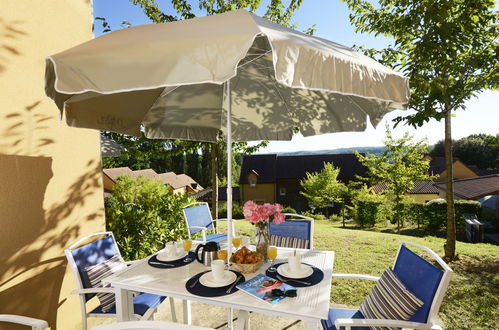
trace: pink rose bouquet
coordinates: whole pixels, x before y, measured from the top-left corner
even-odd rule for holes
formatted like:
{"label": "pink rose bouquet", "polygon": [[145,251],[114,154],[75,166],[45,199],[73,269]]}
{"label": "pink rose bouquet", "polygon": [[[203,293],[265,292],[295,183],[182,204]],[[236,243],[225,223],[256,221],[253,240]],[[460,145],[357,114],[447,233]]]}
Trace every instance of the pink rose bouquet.
{"label": "pink rose bouquet", "polygon": [[259,205],[254,202],[250,200],[245,203],[243,209],[243,213],[246,219],[259,227],[264,227],[271,221],[276,222],[274,223],[279,224],[285,221],[285,216],[282,212],[282,207],[279,203],[274,204],[266,203],[262,205]]}

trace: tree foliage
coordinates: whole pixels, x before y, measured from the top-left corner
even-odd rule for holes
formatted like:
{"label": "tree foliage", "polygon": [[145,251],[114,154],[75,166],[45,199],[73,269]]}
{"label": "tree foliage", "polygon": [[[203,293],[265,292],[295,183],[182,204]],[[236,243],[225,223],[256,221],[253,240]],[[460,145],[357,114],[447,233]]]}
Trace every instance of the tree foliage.
{"label": "tree foliage", "polygon": [[[468,165],[475,165],[480,169],[494,169],[499,168],[499,133],[496,136],[484,134],[473,134],[453,142],[453,155]],[[444,141],[442,140],[435,144],[430,154],[432,156],[444,156]]]}
{"label": "tree foliage", "polygon": [[310,204],[312,204],[312,209],[323,208],[328,207],[329,203],[342,201],[342,198],[346,189],[345,185],[337,179],[340,169],[334,167],[332,163],[325,162],[323,170],[319,172],[306,173],[306,178],[300,182],[303,189],[300,193],[307,198]]}
{"label": "tree foliage", "polygon": [[428,147],[427,143],[421,142],[412,142],[412,138],[407,132],[401,139],[395,139],[387,125],[385,145],[386,149],[381,155],[369,154],[364,156],[356,151],[354,151],[360,162],[368,168],[369,179],[372,184],[385,184],[387,197],[394,202],[394,217],[397,223],[397,229],[400,230],[400,208],[404,195],[410,191],[418,181],[426,181],[432,178],[428,173],[429,165],[429,160],[423,156],[428,152]]}
{"label": "tree foliage", "polygon": [[128,176],[121,176],[116,183],[112,196],[106,199],[105,208],[107,229],[113,232],[116,237],[121,253],[126,260],[133,260],[143,258],[162,249],[165,242],[178,240],[187,237],[185,222],[181,220],[183,218],[182,209],[188,204],[194,201],[185,194],[174,194],[161,182],[140,176],[135,180]]}
{"label": "tree foliage", "polygon": [[452,162],[451,115],[453,111],[464,108],[465,102],[486,88],[497,89],[499,85],[499,50],[497,37],[498,33],[498,12],[494,10],[495,2],[491,0],[380,0],[376,5],[364,0],[343,0],[352,11],[349,19],[356,27],[357,31],[384,35],[393,38],[394,44],[380,51],[370,49],[368,53],[382,62],[402,72],[410,78],[411,95],[409,105],[416,113],[396,118],[396,123],[405,122],[414,126],[421,126],[433,118],[438,120],[445,119],[445,152],[447,176],[447,241],[445,245],[445,257],[451,261],[455,256],[456,229],[453,193]]}

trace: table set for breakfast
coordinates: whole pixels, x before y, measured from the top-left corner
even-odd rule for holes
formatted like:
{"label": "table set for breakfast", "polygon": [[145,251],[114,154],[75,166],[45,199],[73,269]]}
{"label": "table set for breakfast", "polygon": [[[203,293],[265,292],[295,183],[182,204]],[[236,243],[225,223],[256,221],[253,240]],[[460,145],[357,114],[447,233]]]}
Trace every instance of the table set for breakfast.
{"label": "table set for breakfast", "polygon": [[321,319],[327,319],[328,315],[332,273],[334,261],[334,252],[303,249],[279,248],[270,254],[275,258],[272,264],[256,258],[257,263],[241,264],[235,261],[254,260],[256,254],[252,246],[243,246],[231,258],[232,263],[227,265],[222,257],[225,251],[220,252],[220,248],[217,243],[210,242],[197,245],[195,251],[191,251],[191,243],[184,243],[182,250],[177,245],[167,246],[163,250],[134,264],[123,272],[107,278],[106,282],[112,285],[116,290],[116,309],[119,322],[133,319],[132,302],[133,292],[143,292],[183,299],[184,323],[191,324],[190,302],[193,301],[230,308],[228,324],[232,328],[231,310],[240,310],[235,328],[244,329],[250,312],[262,313],[298,319],[306,323],[308,329],[316,329]]}

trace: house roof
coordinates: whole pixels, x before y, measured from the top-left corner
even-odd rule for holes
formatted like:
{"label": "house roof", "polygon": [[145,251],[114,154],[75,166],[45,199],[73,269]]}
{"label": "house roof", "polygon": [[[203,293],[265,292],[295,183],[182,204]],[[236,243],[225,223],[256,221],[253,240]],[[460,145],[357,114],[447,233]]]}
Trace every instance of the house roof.
{"label": "house roof", "polygon": [[[437,157],[433,157],[430,161],[429,167],[429,171],[428,171],[430,175],[438,175],[445,171],[446,169],[445,161],[445,157],[439,156]],[[479,170],[478,172],[476,167],[467,165],[457,158],[455,156],[453,159],[453,165],[457,162],[459,162],[469,169],[477,175],[481,175],[480,174]]]}
{"label": "house roof", "polygon": [[137,170],[133,171],[132,176],[135,179],[142,175],[143,176],[150,179],[157,179],[159,178],[157,173],[154,170],[150,169],[144,169],[142,170]]}
{"label": "house roof", "polygon": [[185,174],[178,174],[177,177],[178,180],[187,186],[189,186],[196,191],[200,191],[204,188],[200,185],[193,179],[189,176]]}
{"label": "house roof", "polygon": [[244,157],[241,171],[240,184],[248,184],[248,174],[254,171],[258,174],[258,183],[274,183],[279,179],[301,179],[305,178],[307,172],[318,172],[322,170],[325,162],[330,162],[336,167],[340,167],[339,179],[353,178],[356,175],[365,176],[367,169],[358,160],[354,154],[332,154],[310,155],[288,156],[279,156],[275,154],[270,154],[266,155],[252,155]]}
{"label": "house roof", "polygon": [[[431,181],[423,181],[417,182],[415,183],[413,188],[408,192],[411,194],[438,194],[439,190],[434,186],[434,181],[429,180]],[[375,193],[379,193],[384,192],[387,188],[387,187],[385,183],[380,183],[376,185],[372,187],[372,188]]]}
{"label": "house roof", "polygon": [[177,175],[173,172],[166,172],[168,173],[164,173],[158,174],[158,176],[164,183],[169,185],[170,186],[174,189],[178,189],[183,187],[185,186],[179,179],[178,181]]}
{"label": "house roof", "polygon": [[248,184],[248,174],[253,171],[258,174],[258,183],[276,183],[276,176],[277,154],[264,154],[262,155],[252,155],[244,156],[243,159],[240,178],[240,184]]}
{"label": "house roof", "polygon": [[119,177],[122,175],[133,175],[133,171],[130,168],[126,167],[121,167],[117,168],[111,168],[103,169],[104,174],[110,178],[111,180],[116,181],[118,177]]}
{"label": "house roof", "polygon": [[[213,191],[211,187],[209,187],[200,191],[193,195],[191,196],[197,200],[201,200],[202,199],[204,200],[211,199],[212,191]],[[218,187],[218,200],[221,201],[226,201],[227,199],[227,187]],[[233,187],[232,189],[233,201],[238,201],[240,200],[240,196],[239,187]]]}
{"label": "house roof", "polygon": [[[485,196],[492,195],[499,195],[499,174],[495,174],[491,175],[483,176],[478,177],[454,180],[454,194],[459,198],[475,200],[479,199]],[[445,182],[434,184],[437,188],[442,190],[446,190],[446,184]]]}

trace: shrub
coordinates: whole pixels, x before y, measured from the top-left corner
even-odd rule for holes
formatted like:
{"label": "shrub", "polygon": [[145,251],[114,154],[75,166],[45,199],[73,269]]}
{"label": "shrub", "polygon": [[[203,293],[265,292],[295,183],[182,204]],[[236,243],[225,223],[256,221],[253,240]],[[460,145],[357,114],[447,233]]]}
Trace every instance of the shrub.
{"label": "shrub", "polygon": [[[232,210],[232,218],[235,219],[244,219],[243,209],[242,206],[236,203],[233,203]],[[218,216],[220,218],[227,218],[227,203],[221,203],[220,205],[219,203]]]}
{"label": "shrub", "polygon": [[354,217],[356,221],[360,227],[373,227],[377,223],[386,222],[386,220],[390,219],[391,213],[390,208],[385,197],[386,196],[367,193],[359,194],[358,198],[354,200]]}
{"label": "shrub", "polygon": [[127,260],[131,260],[143,258],[161,249],[166,241],[175,241],[188,236],[183,218],[182,207],[194,201],[185,194],[173,194],[162,182],[146,178],[142,176],[135,180],[128,176],[122,176],[117,181],[112,196],[106,199],[105,205],[106,223],[107,229],[114,233],[122,255]]}
{"label": "shrub", "polygon": [[281,212],[285,213],[288,213],[297,214],[297,211],[293,208],[289,206],[285,206],[287,207],[283,207],[283,211]]}
{"label": "shrub", "polygon": [[[425,204],[425,219],[423,219],[426,228],[432,230],[440,230],[446,228],[447,218],[447,208],[446,201],[436,201],[431,203]],[[481,205],[478,201],[459,200],[455,200],[456,228],[456,232],[464,232],[465,227],[464,214],[470,214],[481,215]]]}
{"label": "shrub", "polygon": [[301,215],[309,217],[314,219],[315,220],[322,220],[327,218],[322,214],[320,213],[313,213],[309,211],[305,211],[301,213]]}

